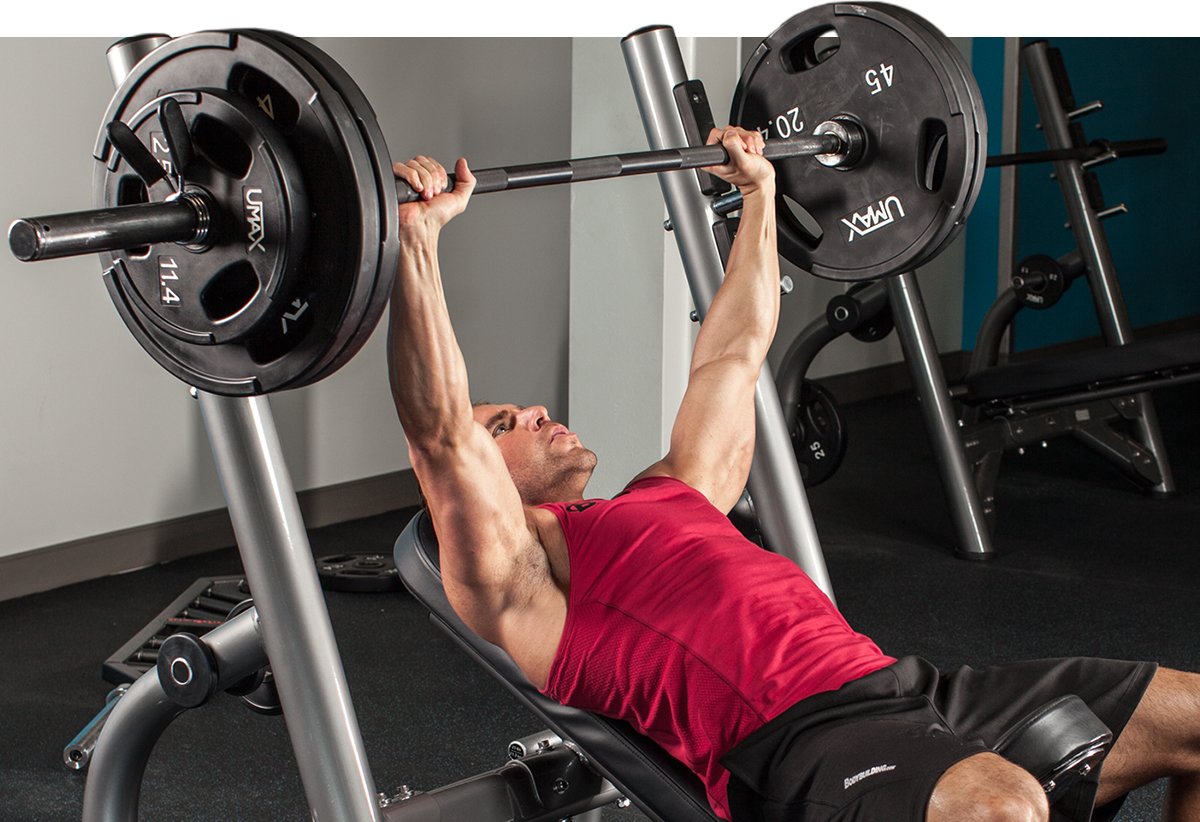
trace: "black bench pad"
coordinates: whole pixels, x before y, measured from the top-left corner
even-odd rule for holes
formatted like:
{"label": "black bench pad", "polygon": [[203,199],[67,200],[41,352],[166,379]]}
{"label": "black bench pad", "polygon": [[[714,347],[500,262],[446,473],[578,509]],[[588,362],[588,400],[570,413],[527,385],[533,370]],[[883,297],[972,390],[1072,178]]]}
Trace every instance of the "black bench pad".
{"label": "black bench pad", "polygon": [[634,731],[627,723],[568,708],[542,695],[501,649],[477,637],[456,615],[445,596],[439,567],[437,542],[428,513],[422,511],[410,522],[395,544],[395,560],[401,578],[411,594],[431,611],[431,620],[447,633],[560,736],[575,743],[590,760],[590,764],[655,822],[719,822],[707,802],[701,783],[693,773],[650,740]]}
{"label": "black bench pad", "polygon": [[1020,363],[992,367],[966,377],[967,402],[973,403],[1064,394],[1099,384],[1113,383],[1161,374],[1170,371],[1200,369],[1200,331],[1190,331],[1135,342],[1125,345],[1044,357]]}

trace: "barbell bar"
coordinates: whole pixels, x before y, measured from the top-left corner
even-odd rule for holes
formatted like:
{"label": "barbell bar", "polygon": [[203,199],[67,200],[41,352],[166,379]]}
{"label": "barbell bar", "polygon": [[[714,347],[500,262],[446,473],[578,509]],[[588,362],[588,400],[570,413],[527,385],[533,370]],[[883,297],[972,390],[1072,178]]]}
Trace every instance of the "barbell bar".
{"label": "barbell bar", "polygon": [[1155,155],[1164,153],[1167,149],[1167,141],[1158,137],[1140,140],[1114,141],[1097,140],[1085,147],[1013,153],[988,156],[986,163],[988,168],[1022,164],[1078,160],[1084,162],[1095,161],[1107,156],[1113,158]]}
{"label": "barbell bar", "polygon": [[[141,203],[93,210],[18,219],[12,223],[7,234],[11,251],[21,261],[33,261],[119,250],[170,241],[186,245],[200,243],[209,230],[214,204],[204,192],[197,189],[161,203]],[[729,162],[728,152],[720,145],[705,145],[485,169],[475,172],[477,194],[714,166]],[[838,124],[851,137],[847,141],[835,133],[767,141],[762,156],[774,161],[801,156],[816,156],[826,165],[845,166],[852,162],[865,138],[857,124],[847,120]],[[416,202],[422,196],[401,179],[396,180],[398,203]],[[448,189],[454,188],[452,174]]]}

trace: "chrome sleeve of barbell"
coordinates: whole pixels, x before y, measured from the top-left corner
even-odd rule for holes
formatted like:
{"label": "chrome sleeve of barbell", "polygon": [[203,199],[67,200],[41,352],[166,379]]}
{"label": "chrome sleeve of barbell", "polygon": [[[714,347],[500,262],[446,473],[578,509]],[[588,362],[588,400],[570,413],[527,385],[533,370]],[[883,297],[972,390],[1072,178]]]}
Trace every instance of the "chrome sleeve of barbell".
{"label": "chrome sleeve of barbell", "polygon": [[108,717],[119,699],[129,689],[129,684],[125,683],[111,690],[106,698],[105,705],[67,745],[63,751],[64,765],[73,770],[81,770],[87,766],[91,758],[93,750]]}
{"label": "chrome sleeve of barbell", "polygon": [[35,261],[134,248],[162,242],[194,242],[205,220],[192,198],[188,197],[159,203],[141,203],[110,208],[18,219],[11,224],[8,233],[9,249],[21,261]]}

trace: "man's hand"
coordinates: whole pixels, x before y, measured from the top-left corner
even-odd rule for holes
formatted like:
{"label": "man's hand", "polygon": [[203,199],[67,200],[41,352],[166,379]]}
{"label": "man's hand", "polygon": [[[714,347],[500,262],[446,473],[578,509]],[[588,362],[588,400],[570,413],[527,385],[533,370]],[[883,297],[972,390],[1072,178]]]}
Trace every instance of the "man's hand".
{"label": "man's hand", "polygon": [[455,169],[456,182],[453,191],[447,192],[448,177],[445,168],[434,159],[424,156],[418,156],[405,163],[395,163],[393,169],[395,176],[406,181],[421,196],[421,200],[400,205],[400,225],[402,231],[411,230],[439,231],[446,223],[465,210],[476,183],[464,157],[458,160]]}
{"label": "man's hand", "polygon": [[772,164],[762,156],[764,139],[759,132],[746,130],[736,126],[728,126],[723,129],[712,129],[706,144],[720,143],[729,155],[729,163],[703,169],[738,187],[744,196],[761,189],[768,189],[773,195],[775,170]]}

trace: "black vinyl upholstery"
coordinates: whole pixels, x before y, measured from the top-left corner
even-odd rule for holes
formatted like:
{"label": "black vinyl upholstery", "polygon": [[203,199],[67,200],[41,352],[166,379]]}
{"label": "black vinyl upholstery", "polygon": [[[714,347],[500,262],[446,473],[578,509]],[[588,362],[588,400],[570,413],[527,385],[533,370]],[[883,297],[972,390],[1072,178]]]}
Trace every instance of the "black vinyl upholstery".
{"label": "black vinyl upholstery", "polygon": [[966,378],[967,402],[972,403],[1063,394],[1092,385],[1146,378],[1169,372],[1200,370],[1200,331],[1191,331],[1131,343],[1127,345],[1042,357],[1025,362],[988,368]]}
{"label": "black vinyl upholstery", "polygon": [[438,561],[438,545],[428,513],[422,511],[409,524],[395,543],[395,560],[401,578],[410,592],[431,612],[431,620],[467,651],[560,736],[575,743],[589,759],[592,765],[654,822],[715,822],[717,818],[709,807],[700,781],[690,770],[625,723],[563,706],[541,694],[501,649],[477,637],[455,614],[444,593]]}

